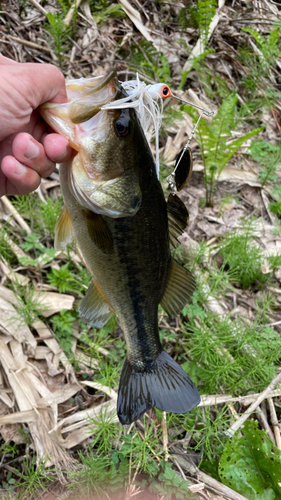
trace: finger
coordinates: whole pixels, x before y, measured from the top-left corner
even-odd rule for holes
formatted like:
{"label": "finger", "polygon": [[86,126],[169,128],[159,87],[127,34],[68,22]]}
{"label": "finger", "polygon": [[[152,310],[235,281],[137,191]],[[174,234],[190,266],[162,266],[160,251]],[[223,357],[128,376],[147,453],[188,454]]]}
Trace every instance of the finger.
{"label": "finger", "polygon": [[54,170],[55,166],[54,162],[49,159],[42,144],[35,140],[33,137],[26,133],[20,133],[13,139],[12,149],[12,153],[16,160],[27,167],[34,169],[41,177],[48,177]]}
{"label": "finger", "polygon": [[33,169],[29,168],[22,164],[12,156],[7,156],[2,159],[1,167],[3,174],[7,177],[6,186],[6,194],[28,194],[36,189],[39,185],[41,181],[41,178],[37,172]]}
{"label": "finger", "polygon": [[17,64],[17,62],[11,59],[6,57],[1,54],[0,57],[0,64]]}
{"label": "finger", "polygon": [[26,63],[22,69],[26,71],[24,74],[28,80],[29,85],[27,86],[28,95],[26,96],[34,109],[40,105],[48,101],[59,103],[67,102],[67,97],[65,85],[65,79],[62,73],[57,67],[50,64],[46,64]]}
{"label": "finger", "polygon": [[66,161],[70,159],[74,151],[70,148],[68,140],[64,137],[58,134],[53,133],[45,135],[42,141],[46,154],[50,160],[57,163]]}

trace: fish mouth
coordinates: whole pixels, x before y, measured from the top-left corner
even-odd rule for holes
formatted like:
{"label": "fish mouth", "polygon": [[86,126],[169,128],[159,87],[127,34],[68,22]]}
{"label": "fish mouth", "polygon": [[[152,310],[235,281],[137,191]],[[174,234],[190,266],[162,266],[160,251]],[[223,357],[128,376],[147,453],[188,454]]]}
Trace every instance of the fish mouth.
{"label": "fish mouth", "polygon": [[115,71],[111,71],[108,75],[101,77],[95,77],[87,79],[82,78],[75,80],[70,80],[66,81],[66,87],[68,102],[64,103],[53,103],[47,102],[40,106],[40,114],[49,125],[58,133],[66,137],[70,142],[71,147],[79,151],[79,144],[77,148],[77,126],[82,125],[82,133],[88,133],[88,125],[84,126],[85,122],[91,121],[100,111],[103,105],[114,100],[119,91],[119,87]]}
{"label": "fish mouth", "polygon": [[70,180],[73,195],[82,206],[98,214],[113,218],[130,217],[135,215],[138,211],[141,205],[142,195],[138,179],[136,172],[132,169],[125,171],[123,175],[104,182],[95,181],[91,181],[87,189],[79,184],[79,179],[75,175],[75,170],[71,169]]}

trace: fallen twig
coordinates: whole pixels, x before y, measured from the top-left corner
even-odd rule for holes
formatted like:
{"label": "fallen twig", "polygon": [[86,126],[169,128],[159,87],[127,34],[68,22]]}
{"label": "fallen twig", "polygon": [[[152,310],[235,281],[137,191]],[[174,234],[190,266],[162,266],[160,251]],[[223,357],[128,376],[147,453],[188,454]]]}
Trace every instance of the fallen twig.
{"label": "fallen twig", "polygon": [[31,232],[31,230],[28,225],[21,216],[16,209],[9,200],[6,196],[2,196],[1,199],[2,202],[8,211],[9,214],[13,215],[22,229],[24,229],[29,235]]}
{"label": "fallen twig", "polygon": [[203,482],[206,486],[208,488],[215,491],[215,492],[225,496],[231,500],[248,500],[244,496],[236,492],[227,486],[221,483],[207,474],[197,468],[194,463],[188,461],[181,456],[177,456],[176,460],[180,464],[181,468],[187,471],[190,475],[195,476],[198,480]]}
{"label": "fallen twig", "polygon": [[260,406],[258,406],[257,409],[258,411],[256,415],[261,425],[267,433],[269,438],[270,438],[274,445],[275,445],[275,441],[273,433],[270,427],[265,414]]}
{"label": "fallen twig", "polygon": [[225,433],[226,434],[230,437],[233,437],[236,431],[241,427],[251,414],[255,411],[262,401],[268,397],[270,392],[281,380],[281,372],[278,373],[278,374],[267,387],[252,404],[244,414],[235,422],[231,426]]}
{"label": "fallen twig", "polygon": [[43,8],[37,0],[30,0],[31,2],[42,14],[47,15],[47,11]]}
{"label": "fallen twig", "polygon": [[52,53],[51,49],[48,48],[33,42],[17,37],[10,35],[8,36],[6,35],[8,39],[10,39],[16,42],[29,47],[32,48],[49,53]]}
{"label": "fallen twig", "polygon": [[63,22],[67,27],[71,23],[75,10],[77,10],[78,9],[80,5],[82,0],[75,0],[77,1],[73,2]]}
{"label": "fallen twig", "polygon": [[[201,401],[198,406],[199,407],[205,406],[209,406],[221,404],[228,402],[238,402],[244,404],[245,406],[249,405],[255,401],[262,393],[254,393],[256,394],[251,394],[244,396],[240,396],[234,397],[231,395],[227,395],[221,394],[217,395],[205,396],[206,395],[201,396]],[[277,397],[281,396],[281,389],[271,390],[267,397]]]}
{"label": "fallen twig", "polygon": [[165,456],[165,461],[168,461],[168,435],[166,419],[166,412],[163,412],[162,417],[162,424],[163,442],[163,448]]}
{"label": "fallen twig", "polygon": [[280,429],[273,400],[270,396],[267,400],[269,407],[271,419],[271,421],[273,428],[275,438],[276,442],[276,446],[280,449],[281,449],[281,442]]}

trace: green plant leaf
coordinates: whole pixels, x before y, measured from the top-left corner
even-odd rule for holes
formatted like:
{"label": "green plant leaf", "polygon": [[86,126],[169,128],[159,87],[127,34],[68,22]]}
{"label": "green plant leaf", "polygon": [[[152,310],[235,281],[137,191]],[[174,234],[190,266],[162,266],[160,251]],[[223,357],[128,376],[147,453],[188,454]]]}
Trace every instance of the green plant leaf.
{"label": "green plant leaf", "polygon": [[228,442],[224,449],[219,465],[219,474],[223,483],[245,496],[250,500],[281,500],[281,483],[280,478],[281,456],[281,451],[273,445],[266,432],[257,428],[257,422],[251,420],[246,422],[242,430],[244,435],[239,438],[237,433]]}
{"label": "green plant leaf", "polygon": [[209,28],[212,20],[215,15],[217,3],[216,0],[197,0],[197,8],[199,16],[199,23],[200,37],[202,42],[205,47],[208,41]]}
{"label": "green plant leaf", "polygon": [[206,187],[206,203],[208,207],[212,202],[212,198],[218,182],[218,178],[223,169],[231,158],[246,140],[263,130],[263,128],[258,128],[254,129],[237,139],[232,140],[231,136],[231,132],[235,127],[234,116],[235,118],[235,109],[237,101],[237,97],[236,93],[232,93],[224,100],[216,115],[212,120],[210,126],[205,119],[202,119],[198,127],[198,140],[204,165],[204,180]]}

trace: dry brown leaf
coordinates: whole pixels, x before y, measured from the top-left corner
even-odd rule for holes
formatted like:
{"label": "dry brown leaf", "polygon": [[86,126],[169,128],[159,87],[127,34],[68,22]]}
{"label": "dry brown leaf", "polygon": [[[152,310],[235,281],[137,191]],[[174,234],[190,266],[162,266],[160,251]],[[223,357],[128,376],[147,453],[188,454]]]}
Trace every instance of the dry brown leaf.
{"label": "dry brown leaf", "polygon": [[[22,433],[19,432],[18,427],[17,425],[12,425],[10,422],[9,424],[0,426],[0,432],[5,442],[7,443],[11,441],[15,442],[16,444],[20,444],[25,442],[25,438]],[[9,416],[8,409],[6,405],[4,405],[0,400],[0,418],[5,415]]]}
{"label": "dry brown leaf", "polygon": [[98,361],[88,356],[80,349],[76,349],[75,352],[75,359],[79,366],[83,368],[85,366],[89,367],[93,369],[97,369],[99,368],[99,364]]}
{"label": "dry brown leaf", "polygon": [[37,331],[38,335],[43,339],[45,344],[49,347],[52,352],[56,355],[56,354],[61,355],[62,351],[62,350],[57,341],[53,336],[53,332],[51,332],[49,328],[40,320],[38,320],[32,324],[33,328]]}
{"label": "dry brown leaf", "polygon": [[34,357],[36,360],[43,359],[47,359],[48,355],[51,354],[52,354],[52,352],[49,347],[45,346],[37,346],[35,352]]}
{"label": "dry brown leaf", "polygon": [[31,350],[32,353],[34,353],[37,346],[36,340],[35,339],[27,325],[25,324],[24,320],[16,310],[12,304],[4,299],[5,298],[0,297],[0,326],[3,332],[12,335],[18,342],[22,342],[27,344]]}
{"label": "dry brown leaf", "polygon": [[23,276],[23,275],[11,269],[11,267],[5,262],[4,257],[0,258],[0,270],[6,278],[7,278],[17,285],[26,286],[27,286],[30,281],[30,280],[27,276]]}
{"label": "dry brown leaf", "polygon": [[12,290],[2,285],[0,285],[0,297],[1,297],[12,304],[17,307],[19,304],[19,302],[16,296]]}
{"label": "dry brown leaf", "polygon": [[12,400],[11,399],[8,394],[0,389],[0,399],[7,407],[12,408],[14,407],[14,401]]}
{"label": "dry brown leaf", "polygon": [[80,385],[85,385],[96,389],[108,395],[113,401],[117,402],[117,400],[118,394],[112,389],[107,386],[101,384],[97,382],[88,381],[84,381],[80,383],[82,384]]}
{"label": "dry brown leaf", "polygon": [[68,310],[72,309],[75,298],[73,296],[54,292],[40,292],[34,291],[32,295],[32,299],[42,306],[46,308],[42,313],[43,316],[48,317],[59,312],[64,309]]}
{"label": "dry brown leaf", "polygon": [[53,396],[53,402],[57,404],[59,404],[63,403],[68,400],[80,391],[81,391],[82,386],[77,383],[71,384],[73,383],[67,383],[60,389],[55,390],[52,394]]}
{"label": "dry brown leaf", "polygon": [[[68,449],[78,445],[89,438],[93,434],[95,433],[96,427],[94,423],[89,426],[89,419],[99,419],[102,414],[103,421],[106,420],[119,424],[119,420],[116,411],[116,403],[112,401],[109,401],[91,409],[85,410],[63,420],[64,427],[61,426],[62,422],[59,423],[58,433],[69,433],[67,437],[63,442],[63,446]],[[71,417],[77,417],[75,418],[71,419]]]}
{"label": "dry brown leaf", "polygon": [[141,17],[138,11],[130,4],[128,0],[118,0],[122,5],[124,10],[127,15],[131,20],[136,27],[142,34],[146,40],[154,42],[153,41],[153,39],[150,34],[148,30],[144,25],[142,21]]}

